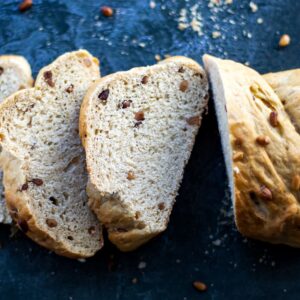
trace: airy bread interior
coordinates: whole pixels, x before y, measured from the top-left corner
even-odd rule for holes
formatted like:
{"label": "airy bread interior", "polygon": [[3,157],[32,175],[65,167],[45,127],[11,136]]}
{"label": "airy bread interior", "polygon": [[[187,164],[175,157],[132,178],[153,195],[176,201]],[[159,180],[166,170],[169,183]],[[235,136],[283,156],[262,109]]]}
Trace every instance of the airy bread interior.
{"label": "airy bread interior", "polygon": [[142,68],[138,68],[108,76],[100,80],[89,90],[81,109],[81,135],[86,152],[87,160],[87,166],[90,178],[88,191],[91,206],[108,230],[110,239],[122,250],[132,250],[166,228],[171,210],[183,175],[184,167],[188,160],[192,149],[195,137],[201,122],[201,116],[207,106],[208,92],[206,75],[200,66],[193,61],[183,58],[174,58],[158,65]]}
{"label": "airy bread interior", "polygon": [[24,232],[37,242],[55,251],[59,254],[74,257],[86,257],[92,255],[102,247],[101,226],[87,205],[86,187],[87,177],[85,166],[84,152],[78,134],[78,120],[80,105],[87,89],[91,83],[99,77],[98,61],[85,51],[80,51],[64,54],[50,65],[41,70],[37,78],[35,88],[31,89],[26,89],[15,94],[2,103],[0,110],[0,128],[3,150],[1,154],[1,162],[4,172],[4,182],[7,204],[13,217]]}

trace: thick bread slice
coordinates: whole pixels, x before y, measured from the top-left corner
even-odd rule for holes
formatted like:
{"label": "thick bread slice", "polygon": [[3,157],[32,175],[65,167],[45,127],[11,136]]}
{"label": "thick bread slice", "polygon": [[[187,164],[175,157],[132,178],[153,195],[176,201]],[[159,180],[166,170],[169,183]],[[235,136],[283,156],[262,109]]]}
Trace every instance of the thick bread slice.
{"label": "thick bread slice", "polygon": [[280,99],[283,104],[285,109],[290,117],[292,122],[296,128],[299,134],[300,132],[300,69],[293,69],[295,70],[282,71],[284,72],[271,73],[264,75],[264,77],[274,90]]}
{"label": "thick bread slice", "polygon": [[208,85],[205,73],[201,67],[194,61],[183,57],[169,59],[157,65],[149,67],[136,68],[126,72],[120,72],[100,79],[89,89],[81,108],[80,117],[80,134],[86,151],[89,180],[88,188],[89,202],[91,207],[108,230],[110,240],[120,249],[124,251],[133,250],[153,237],[166,229],[170,214],[183,174],[184,167],[189,158],[198,129],[201,123],[201,116],[207,106],[208,98]]}
{"label": "thick bread slice", "polygon": [[[0,103],[7,97],[20,89],[27,88],[32,86],[33,80],[31,74],[31,69],[29,64],[25,58],[21,56],[11,55],[2,55],[0,58]],[[7,210],[3,194],[2,178],[3,174],[0,170],[0,223],[10,223],[11,219],[7,211]]]}
{"label": "thick bread slice", "polygon": [[0,105],[0,131],[2,151],[0,158],[0,162],[4,172],[4,180],[5,194],[8,207],[13,218],[24,232],[36,242],[54,251],[58,254],[74,258],[92,256],[102,245],[101,226],[88,207],[85,189],[87,180],[84,153],[78,133],[78,121],[80,105],[87,89],[92,82],[99,78],[98,60],[90,55],[87,51],[81,50],[62,55],[51,64],[40,71],[36,81],[35,88],[22,90],[8,98]]}
{"label": "thick bread slice", "polygon": [[232,61],[218,59],[205,54],[204,61],[212,87],[219,126],[230,184],[233,191],[233,201],[235,213],[235,220],[239,231],[246,236],[274,243],[282,243],[300,248],[300,208],[299,204],[300,196],[300,137],[284,109],[280,100],[261,75],[253,70],[241,64]]}

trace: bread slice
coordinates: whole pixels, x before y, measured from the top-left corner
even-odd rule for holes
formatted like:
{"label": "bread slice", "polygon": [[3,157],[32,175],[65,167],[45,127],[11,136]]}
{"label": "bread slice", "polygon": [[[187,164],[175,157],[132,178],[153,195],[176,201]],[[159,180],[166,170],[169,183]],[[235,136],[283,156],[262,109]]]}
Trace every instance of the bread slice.
{"label": "bread slice", "polygon": [[[2,55],[0,58],[0,103],[7,97],[17,91],[21,89],[31,87],[33,83],[33,81],[31,73],[31,69],[29,64],[25,58],[21,56],[11,55]],[[3,194],[2,178],[3,174],[0,170],[0,223],[10,223],[11,219],[7,211],[5,200]]]}
{"label": "bread slice", "polygon": [[2,151],[0,158],[0,163],[4,172],[4,182],[6,201],[12,217],[26,234],[36,242],[54,251],[58,254],[74,258],[87,257],[92,256],[102,245],[101,226],[87,204],[86,188],[87,176],[85,169],[85,162],[84,153],[78,133],[78,122],[80,106],[85,93],[90,84],[99,78],[98,60],[90,55],[87,51],[81,50],[62,55],[51,64],[40,71],[37,77],[35,88],[20,91],[5,100],[0,107],[0,131]]}
{"label": "bread slice", "polygon": [[300,248],[300,208],[299,203],[300,197],[300,137],[284,109],[280,100],[262,76],[253,70],[241,64],[228,60],[221,60],[205,54],[204,61],[208,73],[212,88],[227,170],[231,188],[236,222],[239,231],[246,236],[274,243],[282,243]]}
{"label": "bread slice", "polygon": [[268,82],[280,99],[282,103],[292,122],[296,128],[298,133],[300,133],[300,69],[291,70],[274,73],[271,73],[264,75],[265,80]]}
{"label": "bread slice", "polygon": [[89,89],[82,105],[80,115],[80,135],[86,152],[87,166],[89,176],[88,193],[90,206],[108,230],[109,238],[121,251],[131,251],[166,229],[171,211],[183,174],[184,167],[189,158],[198,129],[201,123],[201,116],[207,106],[208,98],[208,85],[205,73],[201,67],[194,61],[183,57],[175,57],[167,60],[155,66],[136,68],[126,72],[120,72],[100,79]]}

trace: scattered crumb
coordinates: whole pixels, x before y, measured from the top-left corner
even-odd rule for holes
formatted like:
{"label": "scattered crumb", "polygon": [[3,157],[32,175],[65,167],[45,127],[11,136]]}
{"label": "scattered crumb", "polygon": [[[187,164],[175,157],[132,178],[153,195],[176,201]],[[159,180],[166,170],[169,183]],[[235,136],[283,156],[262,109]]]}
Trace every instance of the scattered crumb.
{"label": "scattered crumb", "polygon": [[258,18],[257,21],[258,24],[262,24],[264,22],[263,18]]}
{"label": "scattered crumb", "polygon": [[221,32],[219,31],[215,31],[213,32],[212,33],[212,37],[215,39],[221,37]]}
{"label": "scattered crumb", "polygon": [[151,9],[154,9],[156,7],[156,3],[154,1],[150,1],[149,5]]}
{"label": "scattered crumb", "polygon": [[189,24],[181,23],[178,24],[178,29],[182,31],[188,28],[189,26]]}
{"label": "scattered crumb", "polygon": [[147,265],[146,262],[142,261],[141,261],[138,266],[138,269],[145,269]]}
{"label": "scattered crumb", "polygon": [[143,48],[147,45],[144,43],[139,43],[139,45],[142,49]]}
{"label": "scattered crumb", "polygon": [[79,258],[78,261],[82,263],[85,263],[86,261],[86,259],[84,258]]}
{"label": "scattered crumb", "polygon": [[132,280],[133,285],[134,284],[137,284],[138,280],[135,276]]}
{"label": "scattered crumb", "polygon": [[181,260],[180,259],[176,259],[176,263],[179,263],[177,264],[181,263]]}
{"label": "scattered crumb", "polygon": [[279,42],[279,46],[282,47],[286,47],[290,44],[291,40],[290,36],[287,34],[283,34],[280,38]]}
{"label": "scattered crumb", "polygon": [[220,241],[222,240],[218,239],[214,241],[212,241],[212,244],[216,246],[220,246],[222,242]]}
{"label": "scattered crumb", "polygon": [[253,13],[257,12],[258,8],[257,4],[255,4],[255,3],[251,1],[249,4],[249,6],[251,10]]}
{"label": "scattered crumb", "polygon": [[218,6],[221,4],[220,0],[209,0],[209,4],[208,5],[209,7]]}
{"label": "scattered crumb", "polygon": [[155,56],[155,60],[158,61],[162,60],[161,59],[161,56],[157,54]]}
{"label": "scattered crumb", "polygon": [[204,35],[203,34],[202,29],[202,16],[199,10],[199,6],[200,5],[196,4],[195,5],[188,9],[184,8],[181,9],[179,14],[178,23],[178,29],[182,31],[188,29],[186,28],[190,28],[200,36]]}

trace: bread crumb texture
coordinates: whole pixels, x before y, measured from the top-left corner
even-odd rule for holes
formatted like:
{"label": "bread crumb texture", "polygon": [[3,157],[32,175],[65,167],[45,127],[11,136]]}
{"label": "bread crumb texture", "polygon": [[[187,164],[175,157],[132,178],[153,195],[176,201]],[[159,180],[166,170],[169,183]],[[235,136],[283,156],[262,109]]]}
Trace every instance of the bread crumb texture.
{"label": "bread crumb texture", "polygon": [[0,106],[0,130],[2,151],[0,157],[0,162],[4,172],[4,184],[7,203],[11,215],[21,230],[38,243],[61,255],[77,258],[91,256],[102,247],[101,226],[88,207],[85,189],[87,180],[87,175],[85,171],[85,160],[78,133],[78,121],[80,105],[87,89],[92,82],[99,78],[99,71],[98,60],[94,58],[86,51],[82,50],[63,54],[51,64],[40,71],[34,88],[22,90],[5,100]]}
{"label": "bread crumb texture", "polygon": [[[33,81],[31,74],[31,69],[29,64],[25,58],[21,56],[11,55],[2,55],[0,58],[0,103],[7,97],[21,89],[32,87]],[[0,171],[0,223],[11,223],[11,219],[7,210],[3,193],[2,177],[3,177],[2,171]]]}
{"label": "bread crumb texture", "polygon": [[189,158],[193,145],[195,137],[201,122],[201,116],[207,105],[208,97],[208,89],[206,75],[200,66],[193,61],[185,58],[170,58],[153,67],[138,68],[108,76],[99,80],[88,92],[81,109],[80,127],[82,140],[85,147],[90,181],[88,185],[89,203],[101,221],[108,229],[110,239],[122,250],[126,251],[134,249],[162,231],[166,228],[171,210],[183,175],[183,169]]}

